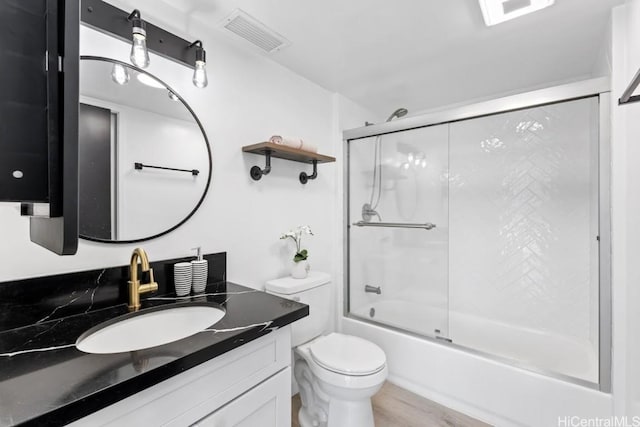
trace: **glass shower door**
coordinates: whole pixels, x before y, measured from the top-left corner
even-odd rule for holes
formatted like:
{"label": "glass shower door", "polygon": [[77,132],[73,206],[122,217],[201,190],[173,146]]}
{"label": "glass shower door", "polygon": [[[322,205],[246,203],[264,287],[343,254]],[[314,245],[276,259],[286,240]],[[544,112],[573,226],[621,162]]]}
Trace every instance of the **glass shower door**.
{"label": "glass shower door", "polygon": [[354,316],[427,336],[447,338],[449,333],[448,288],[448,125],[409,130],[380,136],[349,141],[349,312]]}
{"label": "glass shower door", "polygon": [[598,97],[591,97],[451,123],[450,128],[450,310],[450,333],[454,343],[515,361],[530,368],[575,377],[594,383],[598,383],[599,296],[598,261]]}

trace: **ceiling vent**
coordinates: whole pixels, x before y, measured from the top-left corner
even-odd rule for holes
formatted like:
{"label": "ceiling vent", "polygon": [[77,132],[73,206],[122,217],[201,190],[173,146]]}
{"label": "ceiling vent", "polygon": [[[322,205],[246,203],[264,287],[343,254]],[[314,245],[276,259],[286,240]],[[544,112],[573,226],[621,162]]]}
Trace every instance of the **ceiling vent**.
{"label": "ceiling vent", "polygon": [[277,52],[291,43],[285,38],[242,10],[236,8],[223,22],[223,27],[240,37],[246,40],[268,53]]}

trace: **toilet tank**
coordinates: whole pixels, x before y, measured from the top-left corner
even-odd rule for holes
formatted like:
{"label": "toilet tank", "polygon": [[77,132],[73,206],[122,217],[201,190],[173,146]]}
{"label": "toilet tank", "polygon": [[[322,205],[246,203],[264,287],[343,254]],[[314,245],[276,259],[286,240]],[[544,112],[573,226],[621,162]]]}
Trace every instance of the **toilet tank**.
{"label": "toilet tank", "polygon": [[326,273],[311,271],[306,279],[295,279],[291,277],[287,277],[266,281],[265,289],[268,293],[309,305],[309,316],[297,321],[292,324],[292,345],[295,347],[329,331],[331,315],[331,298],[330,275]]}

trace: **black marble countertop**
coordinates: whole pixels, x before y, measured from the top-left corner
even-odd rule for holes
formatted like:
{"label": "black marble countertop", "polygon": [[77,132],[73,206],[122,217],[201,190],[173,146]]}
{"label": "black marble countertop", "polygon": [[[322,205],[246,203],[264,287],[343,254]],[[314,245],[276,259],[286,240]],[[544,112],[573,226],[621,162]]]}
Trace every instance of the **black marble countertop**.
{"label": "black marble countertop", "polygon": [[141,311],[162,305],[167,307],[193,303],[218,304],[226,309],[226,315],[218,322],[205,330],[190,337],[168,344],[134,352],[110,354],[87,354],[76,349],[75,342],[88,329],[105,321],[129,313],[126,304],[121,304],[48,320],[0,331],[0,426],[23,425],[63,425],[92,413],[206,361],[308,315],[309,306],[228,282],[211,283],[204,294],[187,297],[150,297],[143,300]]}

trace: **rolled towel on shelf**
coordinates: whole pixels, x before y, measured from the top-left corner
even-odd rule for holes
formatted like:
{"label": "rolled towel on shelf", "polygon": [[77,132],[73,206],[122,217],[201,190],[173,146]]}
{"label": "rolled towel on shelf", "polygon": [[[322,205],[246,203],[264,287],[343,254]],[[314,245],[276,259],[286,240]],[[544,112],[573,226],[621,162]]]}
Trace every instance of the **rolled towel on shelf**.
{"label": "rolled towel on shelf", "polygon": [[270,138],[269,142],[275,143],[276,144],[283,145],[298,149],[301,149],[303,142],[300,138],[291,138],[275,135]]}
{"label": "rolled towel on shelf", "polygon": [[303,140],[301,149],[305,151],[316,153],[317,153],[318,149],[316,145],[306,142],[305,143]]}
{"label": "rolled towel on shelf", "polygon": [[284,137],[277,135],[273,135],[269,140],[269,142],[281,145],[283,145],[302,150],[317,153],[317,146],[303,141],[301,138],[296,138]]}

